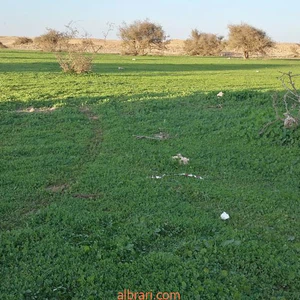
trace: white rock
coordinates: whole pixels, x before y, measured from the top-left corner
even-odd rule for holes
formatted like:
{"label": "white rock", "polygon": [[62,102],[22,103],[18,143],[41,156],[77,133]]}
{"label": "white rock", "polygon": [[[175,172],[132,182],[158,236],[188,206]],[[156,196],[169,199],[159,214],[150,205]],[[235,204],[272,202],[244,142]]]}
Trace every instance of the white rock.
{"label": "white rock", "polygon": [[220,216],[220,217],[222,220],[226,220],[230,218],[229,214],[228,214],[225,212],[223,212]]}

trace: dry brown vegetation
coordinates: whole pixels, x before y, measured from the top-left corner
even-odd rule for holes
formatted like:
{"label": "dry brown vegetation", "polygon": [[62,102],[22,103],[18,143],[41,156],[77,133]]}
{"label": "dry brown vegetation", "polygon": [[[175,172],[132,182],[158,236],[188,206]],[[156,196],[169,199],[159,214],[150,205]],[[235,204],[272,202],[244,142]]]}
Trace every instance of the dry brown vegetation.
{"label": "dry brown vegetation", "polygon": [[127,25],[125,22],[119,29],[119,35],[123,42],[122,44],[123,50],[124,48],[123,54],[138,55],[145,55],[149,53],[154,49],[161,51],[165,50],[168,43],[167,37],[161,25],[153,23],[148,20],[140,21],[139,20]]}
{"label": "dry brown vegetation", "polygon": [[231,25],[228,26],[229,30],[228,46],[232,49],[236,49],[242,51],[245,59],[248,59],[250,54],[266,54],[266,49],[272,48],[274,45],[274,43],[269,36],[267,36],[266,32],[260,29],[258,29],[248,24],[242,23],[243,24]]}
{"label": "dry brown vegetation", "polygon": [[53,52],[65,50],[68,42],[70,38],[67,33],[57,31],[57,30],[49,28],[47,28],[47,32],[39,36],[34,39],[34,43],[42,50],[45,51]]}
{"label": "dry brown vegetation", "polygon": [[33,42],[34,41],[30,38],[26,37],[19,37],[14,41],[13,45],[15,46],[19,45],[23,45],[32,44]]}
{"label": "dry brown vegetation", "polygon": [[97,53],[101,46],[96,46],[93,41],[85,31],[82,33],[71,21],[66,27],[65,31],[58,31],[54,29],[48,28],[46,33],[34,39],[35,44],[44,51],[54,52],[60,66],[64,72],[71,72],[79,74],[84,73],[91,71],[92,67],[92,63],[94,58],[94,54]]}
{"label": "dry brown vegetation", "polygon": [[187,54],[191,55],[212,56],[216,56],[220,55],[225,46],[225,43],[221,40],[223,40],[223,36],[217,36],[216,34],[206,33],[199,32],[197,29],[193,29],[191,33],[190,38],[189,38],[185,41],[184,50],[185,50]]}
{"label": "dry brown vegetation", "polygon": [[[274,58],[295,58],[300,57],[300,44],[296,43],[275,43],[273,47],[265,50],[266,56]],[[122,54],[122,40],[112,40],[98,39],[94,38],[90,40],[92,40],[95,46],[103,46],[97,53],[101,53]],[[20,45],[14,46],[14,41],[19,37],[13,36],[0,36],[0,41],[4,45],[10,49],[29,50],[41,50],[35,43],[31,44],[24,45]],[[164,55],[185,55],[184,46],[185,41],[178,39],[172,39],[169,43],[164,51]],[[243,52],[236,50],[230,50],[229,48],[225,48],[223,52],[231,56],[238,57],[243,57]],[[81,39],[71,39],[69,42],[74,44],[81,43]],[[154,49],[151,53],[156,54],[160,52]],[[295,50],[297,51],[295,54]]]}

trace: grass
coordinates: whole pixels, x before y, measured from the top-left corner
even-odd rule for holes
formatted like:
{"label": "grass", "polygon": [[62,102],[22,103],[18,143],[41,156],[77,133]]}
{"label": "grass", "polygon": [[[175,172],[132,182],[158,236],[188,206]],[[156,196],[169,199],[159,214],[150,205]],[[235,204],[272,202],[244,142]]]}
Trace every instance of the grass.
{"label": "grass", "polygon": [[[271,94],[282,89],[278,80],[279,70],[300,73],[300,60],[255,60],[245,61],[238,59],[186,57],[137,57],[134,62],[131,57],[111,55],[98,55],[93,73],[79,76],[62,74],[52,54],[3,50],[0,54],[0,115],[1,119],[0,198],[1,241],[0,252],[0,299],[118,299],[118,293],[128,288],[132,291],[179,292],[182,299],[300,299],[299,189],[300,185],[299,131],[283,129],[279,123],[268,129],[262,137],[257,134],[264,124],[274,118],[271,102]],[[167,140],[136,139],[134,135],[152,136],[160,132],[170,134]],[[188,165],[180,165],[171,159],[177,152],[191,159]],[[187,173],[203,176],[204,180],[174,174]],[[231,218],[223,222],[219,215],[225,210]],[[163,174],[171,175],[158,180],[150,177]],[[225,95],[220,99],[215,96],[221,90]]]}

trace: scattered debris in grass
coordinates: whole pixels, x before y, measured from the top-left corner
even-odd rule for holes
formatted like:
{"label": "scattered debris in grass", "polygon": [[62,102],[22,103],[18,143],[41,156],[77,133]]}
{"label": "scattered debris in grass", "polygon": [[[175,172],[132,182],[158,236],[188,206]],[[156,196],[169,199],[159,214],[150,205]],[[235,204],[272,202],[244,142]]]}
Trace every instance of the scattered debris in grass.
{"label": "scattered debris in grass", "polygon": [[160,176],[154,176],[156,175],[151,176],[151,178],[156,179],[160,179],[168,175],[164,174]]}
{"label": "scattered debris in grass", "polygon": [[218,97],[223,97],[224,93],[222,91],[218,93],[217,96]]}
{"label": "scattered debris in grass", "polygon": [[17,113],[46,113],[54,111],[58,108],[56,107],[47,107],[39,108],[29,107],[25,109],[16,110]]}
{"label": "scattered debris in grass", "polygon": [[284,121],[284,127],[287,128],[296,128],[298,125],[298,120],[293,117],[289,114],[288,113],[284,113],[285,118]]}
{"label": "scattered debris in grass", "polygon": [[165,140],[169,138],[169,134],[163,132],[159,132],[161,133],[155,134],[152,136],[136,135],[132,135],[138,139],[144,139],[161,140]]}
{"label": "scattered debris in grass", "polygon": [[216,104],[218,105],[211,106],[207,106],[207,108],[213,108],[222,109],[223,108],[222,104]]}
{"label": "scattered debris in grass", "polygon": [[[296,87],[295,78],[300,76],[300,74],[294,74],[291,72],[286,73],[280,72],[282,75],[278,79],[280,80],[283,87],[286,91],[281,101],[280,102],[284,104],[285,111],[286,112],[282,113],[281,105],[278,104],[278,94],[274,94],[272,97],[273,100],[272,103],[275,114],[275,120],[272,121],[264,125],[264,126],[259,133],[259,136],[263,134],[269,126],[279,121],[282,121],[284,128],[293,129],[298,128],[300,121],[299,117],[300,107],[300,93]],[[283,114],[284,118],[281,117],[281,114]]]}
{"label": "scattered debris in grass", "polygon": [[180,164],[184,164],[184,165],[188,164],[189,160],[189,158],[185,157],[183,157],[180,153],[172,157],[174,159],[178,159]]}
{"label": "scattered debris in grass", "polygon": [[81,108],[79,109],[81,113],[85,114],[88,118],[88,119],[93,120],[98,120],[99,118],[99,117],[95,115],[90,111],[89,107],[85,106],[81,106],[83,107],[79,107]]}
{"label": "scattered debris in grass", "polygon": [[118,67],[118,70],[124,70],[124,68],[122,67]]}
{"label": "scattered debris in grass", "polygon": [[182,176],[195,178],[200,179],[204,179],[204,178],[198,175],[191,174],[185,173],[182,173],[178,174],[165,174],[158,176],[159,175],[154,175],[149,178],[156,179],[162,179],[163,177],[170,176]]}
{"label": "scattered debris in grass", "polygon": [[53,185],[46,187],[46,190],[51,192],[58,193],[62,192],[70,187],[69,186],[68,184],[63,184],[61,185]]}
{"label": "scattered debris in grass", "polygon": [[229,214],[228,214],[225,212],[223,212],[220,216],[220,217],[222,220],[226,220],[230,218]]}
{"label": "scattered debris in grass", "polygon": [[87,199],[95,199],[100,197],[100,195],[94,194],[74,194],[72,195],[74,198]]}

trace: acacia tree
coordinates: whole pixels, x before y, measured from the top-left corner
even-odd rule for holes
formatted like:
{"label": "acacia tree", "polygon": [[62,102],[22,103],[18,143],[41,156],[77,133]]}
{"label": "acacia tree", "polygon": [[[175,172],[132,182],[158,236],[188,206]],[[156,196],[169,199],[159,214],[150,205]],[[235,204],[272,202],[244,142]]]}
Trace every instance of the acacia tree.
{"label": "acacia tree", "polygon": [[187,54],[192,55],[199,55],[208,56],[219,55],[221,51],[222,51],[224,47],[224,43],[222,42],[223,38],[222,36],[217,36],[216,34],[206,33],[202,33],[197,30],[198,29],[193,29],[191,33],[190,38],[187,39],[184,44],[184,49]]}
{"label": "acacia tree", "polygon": [[132,23],[133,24],[127,25],[125,22],[119,29],[119,35],[123,42],[123,46],[127,54],[140,55],[145,55],[153,49],[164,50],[168,42],[167,37],[161,25],[153,23],[148,20],[141,21],[137,20]]}
{"label": "acacia tree", "polygon": [[266,33],[266,32],[244,23],[237,25],[228,25],[229,31],[228,45],[232,48],[238,49],[243,51],[244,59],[248,59],[250,53],[258,53],[265,54],[266,49],[271,47],[275,44],[271,39]]}

